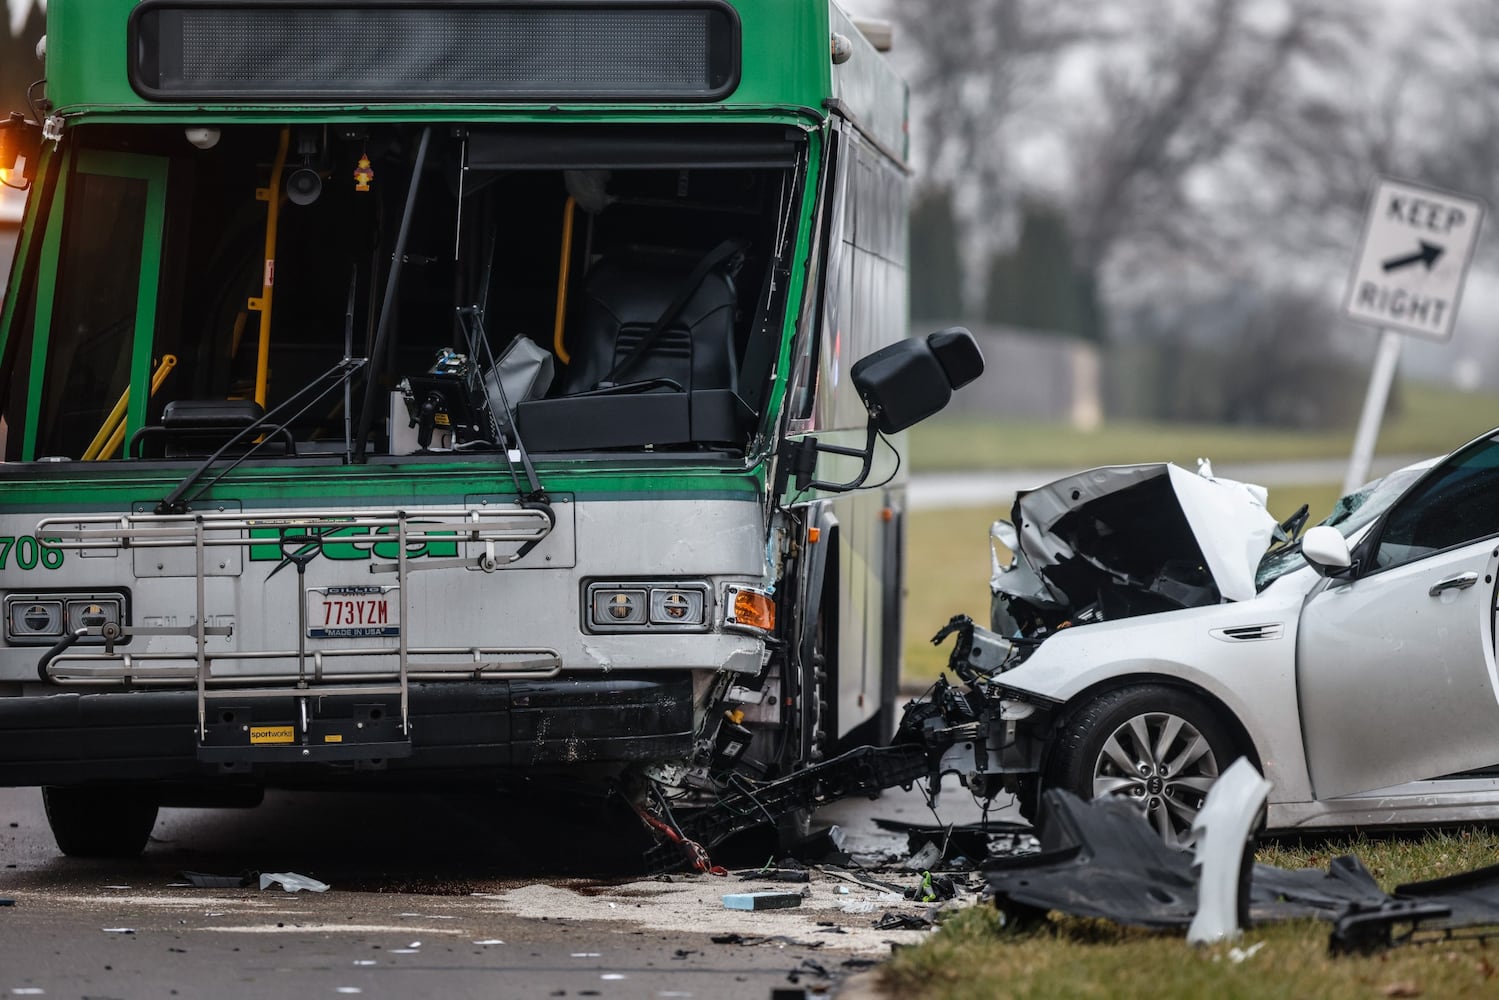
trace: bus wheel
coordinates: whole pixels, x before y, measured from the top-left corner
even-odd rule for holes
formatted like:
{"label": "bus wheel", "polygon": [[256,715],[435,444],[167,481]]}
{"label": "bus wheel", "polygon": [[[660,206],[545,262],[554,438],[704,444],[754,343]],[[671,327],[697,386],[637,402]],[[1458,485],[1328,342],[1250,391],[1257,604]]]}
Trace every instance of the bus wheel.
{"label": "bus wheel", "polygon": [[43,798],[48,821],[59,849],[67,856],[93,858],[129,858],[138,856],[144,849],[157,818],[158,806],[149,789],[121,787],[50,787],[43,788]]}

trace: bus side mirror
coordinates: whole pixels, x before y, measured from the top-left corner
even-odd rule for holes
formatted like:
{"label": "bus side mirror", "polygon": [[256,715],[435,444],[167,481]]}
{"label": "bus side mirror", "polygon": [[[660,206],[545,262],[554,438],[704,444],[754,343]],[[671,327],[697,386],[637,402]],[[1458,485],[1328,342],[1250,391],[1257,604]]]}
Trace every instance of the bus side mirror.
{"label": "bus side mirror", "polygon": [[[861,487],[870,473],[878,433],[898,433],[942,409],[949,402],[953,390],[975,380],[983,371],[983,356],[969,331],[955,326],[918,339],[896,342],[857,361],[850,370],[850,378],[869,412],[868,432],[863,449],[819,443],[814,437],[784,442],[777,470],[776,494],[783,492],[786,481],[794,478],[796,490],[817,489],[841,493]],[[818,454],[832,454],[861,458],[861,471],[854,479],[844,483],[819,482],[814,477]]]}
{"label": "bus side mirror", "polygon": [[942,410],[950,400],[952,391],[976,379],[984,370],[983,357],[971,334],[964,328],[955,327],[929,334],[926,338],[901,341],[890,345],[856,362],[850,371],[850,377],[880,431],[895,434]]}
{"label": "bus side mirror", "polygon": [[[6,119],[0,120],[0,171],[7,175],[0,179],[14,187],[22,187],[34,176],[35,168],[40,152],[42,134],[40,126],[25,119],[21,114],[13,112]],[[22,183],[17,183],[17,179],[10,176],[16,169],[20,162]]]}

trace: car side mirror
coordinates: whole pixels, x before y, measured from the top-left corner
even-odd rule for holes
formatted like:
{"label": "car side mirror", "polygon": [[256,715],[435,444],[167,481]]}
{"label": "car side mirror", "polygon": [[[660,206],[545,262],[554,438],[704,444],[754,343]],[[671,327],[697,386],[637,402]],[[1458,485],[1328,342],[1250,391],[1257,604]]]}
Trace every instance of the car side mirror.
{"label": "car side mirror", "polygon": [[[953,391],[977,378],[984,370],[983,356],[970,332],[955,326],[918,339],[901,340],[860,359],[850,370],[850,379],[869,413],[866,441],[862,449],[825,444],[812,437],[783,441],[775,489],[778,496],[792,476],[797,490],[819,489],[831,492],[844,492],[861,487],[870,473],[878,433],[898,433],[942,409],[949,402]],[[814,479],[818,454],[832,454],[861,458],[861,472],[852,480],[842,483],[825,482]]]}
{"label": "car side mirror", "polygon": [[1341,575],[1351,566],[1351,553],[1345,537],[1332,526],[1320,525],[1307,530],[1301,541],[1302,555],[1318,574],[1325,577]]}
{"label": "car side mirror", "polygon": [[985,368],[982,354],[969,331],[959,326],[929,334],[926,338],[900,341],[864,357],[851,367],[850,378],[881,432],[894,433],[904,430],[943,409],[950,400],[953,391],[979,377]]}

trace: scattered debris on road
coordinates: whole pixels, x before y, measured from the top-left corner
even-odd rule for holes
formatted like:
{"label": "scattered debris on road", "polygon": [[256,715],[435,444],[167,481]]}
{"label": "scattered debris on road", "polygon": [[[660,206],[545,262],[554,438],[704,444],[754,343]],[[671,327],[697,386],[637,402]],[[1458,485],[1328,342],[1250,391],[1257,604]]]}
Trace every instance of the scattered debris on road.
{"label": "scattered debris on road", "polygon": [[[1042,850],[1032,855],[992,859],[983,870],[996,906],[1012,918],[1037,919],[1052,911],[1154,930],[1186,930],[1205,906],[1237,913],[1237,927],[1311,917],[1331,922],[1330,954],[1373,954],[1401,944],[1446,940],[1465,935],[1484,936],[1499,927],[1499,865],[1430,881],[1402,885],[1386,894],[1356,856],[1334,858],[1327,869],[1290,870],[1259,863],[1235,874],[1231,899],[1219,887],[1205,888],[1192,853],[1169,848],[1137,808],[1119,798],[1085,801],[1061,789],[1044,793],[1036,833]],[[1245,864],[1254,852],[1243,850],[1246,832],[1235,830],[1220,840],[1220,850]]]}
{"label": "scattered debris on road", "polygon": [[329,884],[295,873],[262,873],[259,877],[259,887],[263,890],[274,884],[279,884],[286,892],[296,892],[304,890],[321,893],[326,891],[330,888]]}
{"label": "scattered debris on road", "polygon": [[739,910],[763,910],[799,907],[802,903],[804,898],[800,892],[784,892],[767,891],[762,892],[727,894],[722,896],[724,908]]}
{"label": "scattered debris on road", "polygon": [[220,875],[183,870],[180,875],[193,887],[200,888],[241,888],[250,886],[257,880],[257,874],[252,872],[244,872],[237,875]]}

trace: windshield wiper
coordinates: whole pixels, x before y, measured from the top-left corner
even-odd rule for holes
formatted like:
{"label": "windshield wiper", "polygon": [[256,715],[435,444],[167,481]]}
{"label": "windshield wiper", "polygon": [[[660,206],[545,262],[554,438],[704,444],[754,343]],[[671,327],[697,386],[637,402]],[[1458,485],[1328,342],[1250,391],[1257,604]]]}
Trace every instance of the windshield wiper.
{"label": "windshield wiper", "polygon": [[1289,517],[1276,526],[1276,539],[1284,545],[1288,545],[1296,541],[1304,527],[1309,517],[1309,505],[1304,503]]}
{"label": "windshield wiper", "polygon": [[[267,413],[259,420],[241,429],[185,477],[154,507],[157,515],[183,514],[188,512],[189,504],[198,499],[225,475],[242,463],[267,441],[286,431],[289,426],[316,405],[334,389],[344,384],[367,363],[367,359],[345,357]],[[261,437],[249,446],[238,458],[207,481],[191,499],[183,500],[185,494],[231,449],[257,433]],[[279,416],[306,398],[306,402],[289,417],[277,423]]]}

